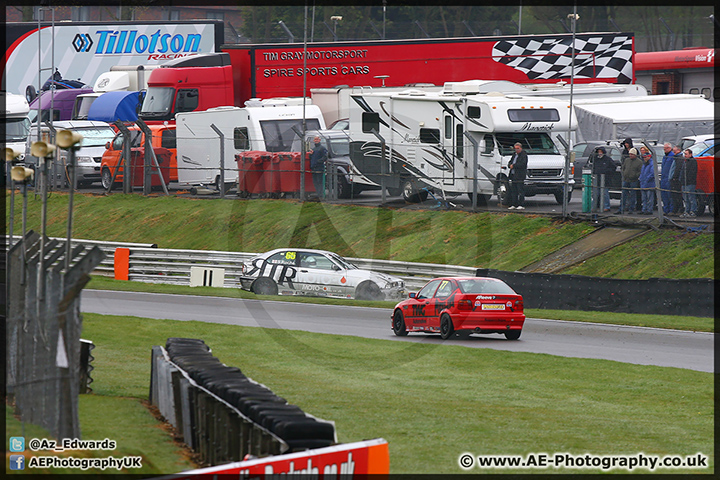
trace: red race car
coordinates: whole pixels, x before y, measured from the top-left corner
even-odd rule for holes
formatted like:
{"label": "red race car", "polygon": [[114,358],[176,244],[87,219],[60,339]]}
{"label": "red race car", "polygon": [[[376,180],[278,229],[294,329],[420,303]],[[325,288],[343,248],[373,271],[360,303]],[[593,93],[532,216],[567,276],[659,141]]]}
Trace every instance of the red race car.
{"label": "red race car", "polygon": [[442,339],[447,339],[460,332],[468,335],[472,333],[503,333],[508,340],[517,340],[520,336],[525,319],[522,295],[518,294],[504,282],[498,279],[482,277],[449,277],[432,279],[416,294],[411,292],[409,298],[397,304],[393,310],[391,325],[396,336],[404,336],[411,332],[440,333]]}

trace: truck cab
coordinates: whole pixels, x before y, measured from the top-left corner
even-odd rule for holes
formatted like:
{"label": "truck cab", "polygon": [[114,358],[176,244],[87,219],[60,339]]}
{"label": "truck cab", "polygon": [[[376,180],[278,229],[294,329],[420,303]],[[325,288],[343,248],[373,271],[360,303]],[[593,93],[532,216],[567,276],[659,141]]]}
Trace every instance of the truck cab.
{"label": "truck cab", "polygon": [[203,111],[214,107],[234,105],[233,83],[233,75],[229,54],[200,54],[172,60],[151,71],[147,84],[147,92],[138,116],[147,123],[167,121],[175,121],[175,115],[182,112]]}

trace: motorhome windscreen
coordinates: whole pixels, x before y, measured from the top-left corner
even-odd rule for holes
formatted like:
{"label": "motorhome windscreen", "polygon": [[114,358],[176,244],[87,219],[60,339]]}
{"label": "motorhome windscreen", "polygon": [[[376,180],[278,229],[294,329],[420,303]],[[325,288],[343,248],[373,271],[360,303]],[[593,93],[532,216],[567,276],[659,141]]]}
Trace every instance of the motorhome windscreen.
{"label": "motorhome windscreen", "polygon": [[145,117],[155,117],[167,115],[170,113],[175,91],[172,87],[149,87],[144,99],[140,113],[140,116]]}
{"label": "motorhome windscreen", "polygon": [[511,122],[556,122],[560,120],[558,111],[558,109],[508,109],[508,117]]}
{"label": "motorhome windscreen", "polygon": [[26,141],[30,128],[30,120],[26,117],[21,118],[1,118],[0,121],[1,127],[5,142],[11,142]]}
{"label": "motorhome windscreen", "polygon": [[334,139],[330,139],[329,141],[333,155],[334,157],[343,156],[349,156],[349,138],[345,137],[345,138]]}
{"label": "motorhome windscreen", "polygon": [[[286,152],[291,151],[293,141],[296,136],[294,126],[298,131],[302,131],[302,119],[296,119],[294,120],[264,120],[259,122],[262,132],[265,144],[266,151],[273,152]],[[306,130],[318,130],[321,128],[318,119],[306,119]]]}
{"label": "motorhome windscreen", "polygon": [[99,97],[94,95],[92,96],[78,96],[76,100],[76,107],[77,111],[73,115],[73,119],[83,120],[87,120],[91,104]]}
{"label": "motorhome windscreen", "polygon": [[529,154],[560,154],[556,146],[548,134],[544,132],[531,133],[527,132],[505,132],[503,133],[496,133],[496,139],[499,145],[500,151],[502,155],[512,155],[514,152],[514,144],[518,142],[522,144],[524,150]]}

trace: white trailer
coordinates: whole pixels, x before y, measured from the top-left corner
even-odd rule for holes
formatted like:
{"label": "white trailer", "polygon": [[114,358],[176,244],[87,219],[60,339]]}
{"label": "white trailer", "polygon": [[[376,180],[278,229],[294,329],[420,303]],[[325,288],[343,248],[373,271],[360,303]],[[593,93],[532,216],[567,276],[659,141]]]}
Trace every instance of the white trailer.
{"label": "white trailer", "polygon": [[5,111],[2,117],[2,130],[3,138],[2,143],[5,148],[11,148],[16,151],[21,152],[20,161],[24,158],[25,145],[29,132],[31,124],[28,116],[29,112],[29,104],[24,96],[5,92],[0,92],[0,105],[4,105]]}
{"label": "white trailer", "polygon": [[308,100],[303,108],[302,98],[277,98],[262,100],[256,99],[248,100],[245,107],[218,107],[206,110],[180,113],[176,115],[178,180],[181,185],[195,186],[210,185],[220,186],[221,153],[220,132],[225,139],[222,145],[225,186],[237,180],[236,154],[245,151],[256,150],[274,152],[290,152],[297,132],[302,132],[303,115],[305,116],[306,130],[318,130],[325,129],[325,123],[320,109]]}
{"label": "white trailer", "polygon": [[[572,171],[568,172],[569,179],[565,187],[566,157],[560,153],[551,136],[556,130],[576,130],[577,124],[567,101],[546,97],[531,97],[493,92],[482,94],[475,93],[470,82],[447,86],[443,93],[432,93],[415,90],[392,94],[371,93],[366,95],[351,95],[350,115],[351,159],[360,172],[376,183],[385,185],[392,194],[402,194],[407,201],[421,200],[427,193],[426,188],[449,194],[473,194],[473,179],[477,179],[478,200],[485,201],[494,193],[505,204],[508,188],[507,165],[514,151],[513,144],[521,142],[529,156],[525,191],[527,196],[552,193],[560,204],[563,200],[563,191],[570,197],[574,183]],[[374,126],[378,127],[378,136],[367,131]],[[381,148],[382,140],[386,143],[385,153]]]}

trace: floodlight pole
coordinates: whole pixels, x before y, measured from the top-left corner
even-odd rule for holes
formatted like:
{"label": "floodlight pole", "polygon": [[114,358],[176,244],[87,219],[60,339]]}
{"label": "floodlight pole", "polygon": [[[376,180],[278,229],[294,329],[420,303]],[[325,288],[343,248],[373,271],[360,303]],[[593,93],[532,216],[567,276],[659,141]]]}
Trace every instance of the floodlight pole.
{"label": "floodlight pole", "polygon": [[564,172],[564,183],[562,193],[563,197],[562,208],[562,214],[563,218],[567,218],[568,202],[569,177],[571,150],[571,131],[573,111],[573,99],[575,60],[575,48],[576,22],[578,18],[577,11],[577,3],[575,3],[573,13],[568,15],[572,20],[571,64],[570,100],[569,109],[568,140],[568,145],[566,153],[566,158]]}

